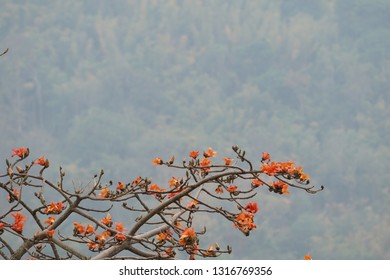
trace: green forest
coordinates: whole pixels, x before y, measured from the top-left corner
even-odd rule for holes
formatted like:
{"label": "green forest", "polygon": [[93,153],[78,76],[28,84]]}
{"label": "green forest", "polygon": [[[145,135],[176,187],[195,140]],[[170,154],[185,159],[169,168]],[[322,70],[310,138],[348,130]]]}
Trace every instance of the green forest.
{"label": "green forest", "polygon": [[28,146],[36,158],[45,155],[51,162],[50,177],[56,179],[60,165],[67,172],[66,179],[70,187],[88,182],[102,167],[105,171],[105,180],[130,182],[138,176],[147,176],[164,184],[171,178],[170,170],[153,166],[150,161],[156,157],[168,158],[174,154],[178,159],[187,157],[190,150],[204,150],[211,146],[220,155],[229,155],[232,145],[239,145],[255,163],[265,150],[276,160],[291,160],[304,167],[314,185],[325,185],[325,191],[312,195],[294,189],[289,195],[280,196],[263,189],[256,196],[260,209],[256,222],[258,226],[247,238],[216,216],[204,217],[210,241],[233,245],[233,254],[222,257],[229,259],[301,259],[308,253],[315,259],[390,259],[390,146],[390,0],[276,0],[242,0],[181,1],[177,0],[79,1],[21,1],[3,0],[0,4],[0,53],[9,48],[8,52],[0,58],[0,159],[2,172],[6,167],[5,159],[10,157],[12,148]]}

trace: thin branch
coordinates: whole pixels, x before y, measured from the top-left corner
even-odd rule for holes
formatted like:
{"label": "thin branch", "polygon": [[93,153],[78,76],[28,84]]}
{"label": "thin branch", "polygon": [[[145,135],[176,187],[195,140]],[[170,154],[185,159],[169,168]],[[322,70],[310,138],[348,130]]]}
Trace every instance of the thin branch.
{"label": "thin branch", "polygon": [[0,56],[5,55],[9,50],[9,48],[7,48],[4,52],[0,54]]}
{"label": "thin branch", "polygon": [[[15,253],[14,252],[12,248],[5,240],[0,237],[0,241],[3,245],[5,247],[8,249],[11,255]],[[2,252],[1,250],[0,252]]]}
{"label": "thin branch", "polygon": [[55,238],[51,238],[51,241],[55,244],[63,249],[68,252],[82,260],[85,259],[89,259],[86,256],[77,251],[71,247],[67,245],[63,242]]}

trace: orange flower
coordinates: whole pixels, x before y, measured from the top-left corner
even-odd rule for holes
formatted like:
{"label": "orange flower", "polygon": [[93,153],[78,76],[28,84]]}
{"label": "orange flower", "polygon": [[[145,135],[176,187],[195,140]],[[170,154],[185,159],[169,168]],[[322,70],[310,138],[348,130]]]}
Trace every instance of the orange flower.
{"label": "orange flower", "polygon": [[199,152],[194,150],[192,150],[189,154],[190,157],[194,159],[195,159],[199,156]]}
{"label": "orange flower", "polygon": [[233,193],[237,190],[238,187],[236,186],[229,186],[227,189],[228,192]]}
{"label": "orange flower", "polygon": [[211,243],[206,252],[202,252],[202,255],[205,257],[212,257],[216,256],[216,251],[214,249],[212,244]]}
{"label": "orange flower", "polygon": [[103,231],[101,235],[100,234],[96,234],[95,237],[95,242],[98,242],[98,250],[102,250],[104,249],[104,245],[109,237],[111,236],[111,233],[107,231]]}
{"label": "orange flower", "polygon": [[194,229],[192,228],[185,228],[182,233],[181,235],[181,239],[182,238],[194,237],[195,235]]}
{"label": "orange flower", "polygon": [[289,186],[285,183],[281,181],[276,181],[278,182],[273,182],[272,187],[274,190],[274,192],[282,194],[289,194],[288,187]]}
{"label": "orange flower", "polygon": [[27,216],[23,216],[19,211],[15,213],[11,213],[11,214],[14,218],[14,222],[11,227],[11,229],[15,230],[16,232],[21,234],[23,230],[24,224],[25,226]]}
{"label": "orange flower", "polygon": [[95,241],[98,242],[104,243],[105,242],[105,238],[101,235],[100,234],[96,234],[95,237]]}
{"label": "orange flower", "polygon": [[168,227],[168,230],[164,231],[160,233],[156,236],[156,239],[161,242],[161,241],[170,240],[171,236],[172,238],[172,233]]}
{"label": "orange flower", "polygon": [[45,162],[45,157],[43,156],[39,157],[41,158],[37,158],[39,159],[35,161],[34,164],[36,164],[44,166]]}
{"label": "orange flower", "polygon": [[112,225],[112,219],[110,214],[108,212],[106,216],[106,217],[101,219],[101,223],[109,227],[113,226]]}
{"label": "orange flower", "polygon": [[172,177],[172,179],[168,181],[169,183],[170,188],[175,187],[179,184],[179,179],[174,177]]}
{"label": "orange flower", "polygon": [[84,226],[83,226],[79,223],[75,222],[73,223],[74,225],[74,229],[73,231],[75,235],[77,235],[85,233],[85,229]]}
{"label": "orange flower", "polygon": [[149,190],[152,191],[156,192],[160,192],[164,189],[162,189],[156,184],[154,184],[150,186]]}
{"label": "orange flower", "polygon": [[182,228],[182,226],[181,222],[177,221],[175,221],[174,224],[176,227],[181,228]]}
{"label": "orange flower", "polygon": [[45,210],[43,211],[47,214],[60,214],[64,208],[62,202],[58,202],[58,203],[51,202],[51,204],[47,206]]}
{"label": "orange flower", "polygon": [[143,180],[139,177],[137,177],[134,181],[133,179],[132,185],[135,186],[139,185],[142,181]]}
{"label": "orange flower", "polygon": [[270,154],[265,152],[262,152],[262,161],[270,161]]}
{"label": "orange flower", "polygon": [[193,228],[185,228],[182,233],[179,240],[179,244],[183,246],[190,245],[194,245],[197,240],[195,232]]}
{"label": "orange flower", "polygon": [[153,159],[152,162],[154,165],[162,165],[163,163],[162,159],[158,157],[157,157]]}
{"label": "orange flower", "polygon": [[263,185],[264,183],[260,180],[256,178],[257,179],[252,180],[251,185],[254,187],[258,187]]}
{"label": "orange flower", "polygon": [[107,231],[103,231],[101,235],[97,234],[96,235],[95,240],[98,241],[102,242],[103,244],[111,235],[111,233]]}
{"label": "orange flower", "polygon": [[117,231],[122,233],[125,229],[126,230],[123,226],[123,222],[119,223],[115,223],[116,227],[116,229]]}
{"label": "orange flower", "polygon": [[211,161],[207,158],[205,158],[200,162],[200,166],[207,166],[211,165]]}
{"label": "orange flower", "polygon": [[308,180],[309,176],[304,173],[303,174],[302,167],[296,167],[295,163],[290,161],[286,161],[288,162],[272,162],[269,164],[265,162],[263,162],[263,164],[260,169],[260,171],[270,176],[274,176],[276,174],[283,174],[288,175],[287,178],[292,179],[292,178],[297,179],[298,179],[302,182]]}
{"label": "orange flower", "polygon": [[222,194],[223,193],[223,189],[221,185],[218,185],[216,189],[215,190],[216,193],[218,194]]}
{"label": "orange flower", "polygon": [[116,190],[120,191],[124,191],[126,186],[125,185],[123,182],[119,181],[118,182],[118,186],[117,184]]}
{"label": "orange flower", "polygon": [[4,228],[6,224],[2,222],[0,222],[0,234],[1,232]]}
{"label": "orange flower", "polygon": [[259,210],[259,208],[256,202],[249,202],[245,207],[245,209],[246,211],[254,214],[255,213]]}
{"label": "orange flower", "polygon": [[294,177],[294,178],[299,177],[300,173],[301,167],[300,168],[296,168],[295,164],[293,162],[289,161],[285,162],[279,162],[275,164],[278,164],[280,166],[281,172],[287,173],[288,174]]}
{"label": "orange flower", "polygon": [[21,215],[20,211],[19,211],[15,213],[11,213],[11,214],[14,218],[15,223],[17,223],[21,222],[25,220],[26,216]]}
{"label": "orange flower", "polygon": [[235,220],[235,226],[241,229],[244,233],[249,234],[249,233],[252,229],[256,228],[256,224],[253,223],[253,219],[254,215],[252,213],[244,212],[240,212],[242,213],[238,214]]}
{"label": "orange flower", "polygon": [[210,169],[211,161],[207,158],[205,158],[200,162],[200,166],[204,167],[203,170],[205,171],[209,171]]}
{"label": "orange flower", "polygon": [[121,242],[125,240],[126,240],[126,236],[124,234],[120,233],[119,233],[115,235],[115,239],[119,242]]}
{"label": "orange flower", "polygon": [[95,231],[92,225],[88,224],[85,231],[85,235],[90,235],[94,233],[95,233]]}
{"label": "orange flower", "polygon": [[103,188],[100,193],[99,196],[99,197],[104,198],[108,198],[110,194],[109,190],[107,189],[109,188]]}
{"label": "orange flower", "polygon": [[49,225],[49,226],[53,224],[55,222],[56,218],[54,217],[48,217],[48,218],[44,223]]}
{"label": "orange flower", "polygon": [[309,180],[310,178],[308,175],[302,172],[300,174],[299,180],[302,182]]}
{"label": "orange flower", "polygon": [[51,230],[47,230],[47,228],[45,231],[48,237],[51,237],[49,238],[53,237],[54,234],[56,230],[55,229]]}
{"label": "orange flower", "polygon": [[276,162],[271,162],[271,164],[268,164],[264,162],[262,168],[261,166],[260,171],[270,176],[274,176],[277,173],[281,171],[281,167],[280,165],[275,163]]}
{"label": "orange flower", "polygon": [[187,208],[191,208],[189,209],[195,208],[198,203],[198,201],[197,200],[193,200],[188,204]]}
{"label": "orange flower", "polygon": [[225,162],[225,165],[230,166],[233,160],[234,159],[229,158],[225,158],[227,157],[223,158]]}
{"label": "orange flower", "polygon": [[215,151],[213,151],[213,150],[210,146],[207,151],[208,152],[204,152],[203,154],[205,158],[212,157],[216,157],[214,156],[218,153]]}
{"label": "orange flower", "polygon": [[49,166],[49,160],[44,157],[46,156],[40,156],[42,157],[38,158],[39,159],[35,161],[34,164],[40,165],[45,167],[46,168],[50,167]]}
{"label": "orange flower", "polygon": [[166,233],[162,232],[156,235],[156,239],[161,242],[161,241],[165,241],[167,237]]}
{"label": "orange flower", "polygon": [[25,147],[22,147],[18,149],[14,148],[12,148],[12,150],[14,153],[13,152],[12,157],[17,156],[18,156],[23,159],[24,158],[26,158],[29,154],[29,149]]}
{"label": "orange flower", "polygon": [[304,260],[312,260],[311,256],[308,254],[304,256]]}
{"label": "orange flower", "polygon": [[88,248],[93,251],[99,248],[99,244],[95,243],[90,243],[92,242],[88,243],[87,244]]}

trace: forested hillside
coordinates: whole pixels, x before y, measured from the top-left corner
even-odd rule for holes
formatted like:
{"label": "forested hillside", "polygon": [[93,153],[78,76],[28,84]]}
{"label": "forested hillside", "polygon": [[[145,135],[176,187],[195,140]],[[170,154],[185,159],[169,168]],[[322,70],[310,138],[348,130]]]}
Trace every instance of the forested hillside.
{"label": "forested hillside", "polygon": [[150,164],[153,157],[186,157],[189,150],[212,148],[224,155],[235,143],[256,157],[266,150],[275,160],[293,160],[304,167],[313,179],[311,183],[325,186],[326,190],[313,196],[298,191],[286,196],[279,196],[262,189],[257,197],[260,208],[258,227],[248,238],[228,229],[230,225],[220,225],[217,217],[207,219],[209,233],[233,246],[234,258],[263,259],[301,259],[307,252],[317,259],[390,259],[390,172],[390,113],[389,109],[390,69],[390,1],[384,0],[204,1],[18,1],[4,0],[0,5],[0,53],[8,47],[10,52],[0,58],[0,158],[3,163],[13,147],[28,146],[38,156],[47,155],[53,167],[63,166],[66,171],[69,185],[86,183],[102,167],[106,172],[106,180],[130,181],[140,174],[166,183],[172,175]]}

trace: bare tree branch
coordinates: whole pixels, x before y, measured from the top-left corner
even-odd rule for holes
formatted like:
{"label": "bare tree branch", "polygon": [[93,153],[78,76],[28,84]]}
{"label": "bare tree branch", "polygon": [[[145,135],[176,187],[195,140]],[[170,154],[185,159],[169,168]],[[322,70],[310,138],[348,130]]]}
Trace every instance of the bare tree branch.
{"label": "bare tree branch", "polygon": [[9,51],[8,47],[4,52],[0,54],[0,56],[4,55]]}

